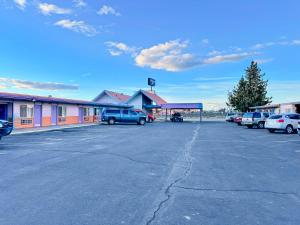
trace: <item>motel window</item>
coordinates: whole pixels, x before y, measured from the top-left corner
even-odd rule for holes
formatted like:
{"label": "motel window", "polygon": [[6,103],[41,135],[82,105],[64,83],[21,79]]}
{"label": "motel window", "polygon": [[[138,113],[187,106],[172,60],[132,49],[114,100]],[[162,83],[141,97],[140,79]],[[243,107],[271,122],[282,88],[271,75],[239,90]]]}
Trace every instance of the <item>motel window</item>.
{"label": "motel window", "polygon": [[20,117],[23,118],[32,118],[33,116],[33,107],[29,107],[28,105],[20,105]]}
{"label": "motel window", "polygon": [[85,117],[89,116],[89,108],[84,108],[84,115]]}
{"label": "motel window", "polygon": [[66,117],[67,111],[67,110],[66,106],[58,106],[58,116],[61,117]]}
{"label": "motel window", "polygon": [[94,116],[99,116],[100,114],[100,109],[98,108],[94,108]]}

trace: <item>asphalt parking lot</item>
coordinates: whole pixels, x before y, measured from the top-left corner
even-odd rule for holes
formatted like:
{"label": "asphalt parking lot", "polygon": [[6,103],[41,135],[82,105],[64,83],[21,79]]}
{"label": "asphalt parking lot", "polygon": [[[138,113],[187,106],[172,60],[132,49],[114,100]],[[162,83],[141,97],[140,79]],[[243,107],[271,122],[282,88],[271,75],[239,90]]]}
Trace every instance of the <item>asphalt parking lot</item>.
{"label": "asphalt parking lot", "polygon": [[220,122],[206,122],[202,123],[155,123],[144,126],[128,125],[109,126],[105,125],[31,134],[7,136],[0,143],[0,225],[117,225],[121,224],[136,225],[182,225],[186,224],[205,225],[269,224],[274,225],[300,224],[300,139],[299,135],[271,134],[264,130],[249,129],[232,124]]}

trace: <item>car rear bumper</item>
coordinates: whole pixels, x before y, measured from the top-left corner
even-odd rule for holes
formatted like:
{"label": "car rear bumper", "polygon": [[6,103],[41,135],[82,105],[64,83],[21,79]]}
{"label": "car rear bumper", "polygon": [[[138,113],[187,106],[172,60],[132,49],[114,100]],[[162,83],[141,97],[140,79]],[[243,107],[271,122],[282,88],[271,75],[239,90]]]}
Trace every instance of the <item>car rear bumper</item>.
{"label": "car rear bumper", "polygon": [[244,124],[245,126],[250,125],[254,125],[255,123],[251,121],[243,121],[241,122],[243,126]]}
{"label": "car rear bumper", "polygon": [[285,129],[285,126],[281,124],[270,124],[266,123],[265,126],[266,129],[283,130]]}

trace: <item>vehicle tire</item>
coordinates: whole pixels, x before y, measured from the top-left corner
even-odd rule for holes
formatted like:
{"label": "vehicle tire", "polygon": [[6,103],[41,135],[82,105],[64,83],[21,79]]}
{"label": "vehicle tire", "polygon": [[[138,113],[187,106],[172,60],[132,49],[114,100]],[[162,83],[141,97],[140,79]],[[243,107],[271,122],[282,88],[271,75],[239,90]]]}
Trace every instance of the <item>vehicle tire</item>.
{"label": "vehicle tire", "polygon": [[153,119],[149,118],[148,121],[149,123],[153,123]]}
{"label": "vehicle tire", "polygon": [[264,129],[265,125],[265,123],[263,122],[259,122],[258,125],[259,130],[260,129]]}
{"label": "vehicle tire", "polygon": [[248,130],[249,129],[252,129],[254,127],[251,125],[247,125]]}
{"label": "vehicle tire", "polygon": [[292,134],[294,131],[293,127],[290,125],[289,124],[286,128],[286,133],[288,134]]}
{"label": "vehicle tire", "polygon": [[146,122],[145,119],[140,119],[139,121],[139,125],[145,125]]}
{"label": "vehicle tire", "polygon": [[271,133],[274,133],[276,131],[273,129],[269,129],[267,130]]}
{"label": "vehicle tire", "polygon": [[240,122],[236,124],[238,124],[238,126],[242,126],[242,124]]}
{"label": "vehicle tire", "polygon": [[115,119],[113,118],[109,118],[108,121],[109,126],[110,125],[114,125],[115,123]]}

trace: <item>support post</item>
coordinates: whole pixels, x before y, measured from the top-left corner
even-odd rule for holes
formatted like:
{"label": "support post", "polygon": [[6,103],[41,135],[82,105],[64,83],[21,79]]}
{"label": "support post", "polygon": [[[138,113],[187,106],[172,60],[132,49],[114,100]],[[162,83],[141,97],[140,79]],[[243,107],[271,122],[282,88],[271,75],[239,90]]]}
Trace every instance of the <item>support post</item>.
{"label": "support post", "polygon": [[167,109],[165,109],[165,121],[167,121]]}
{"label": "support post", "polygon": [[200,109],[200,124],[202,121],[202,109]]}

